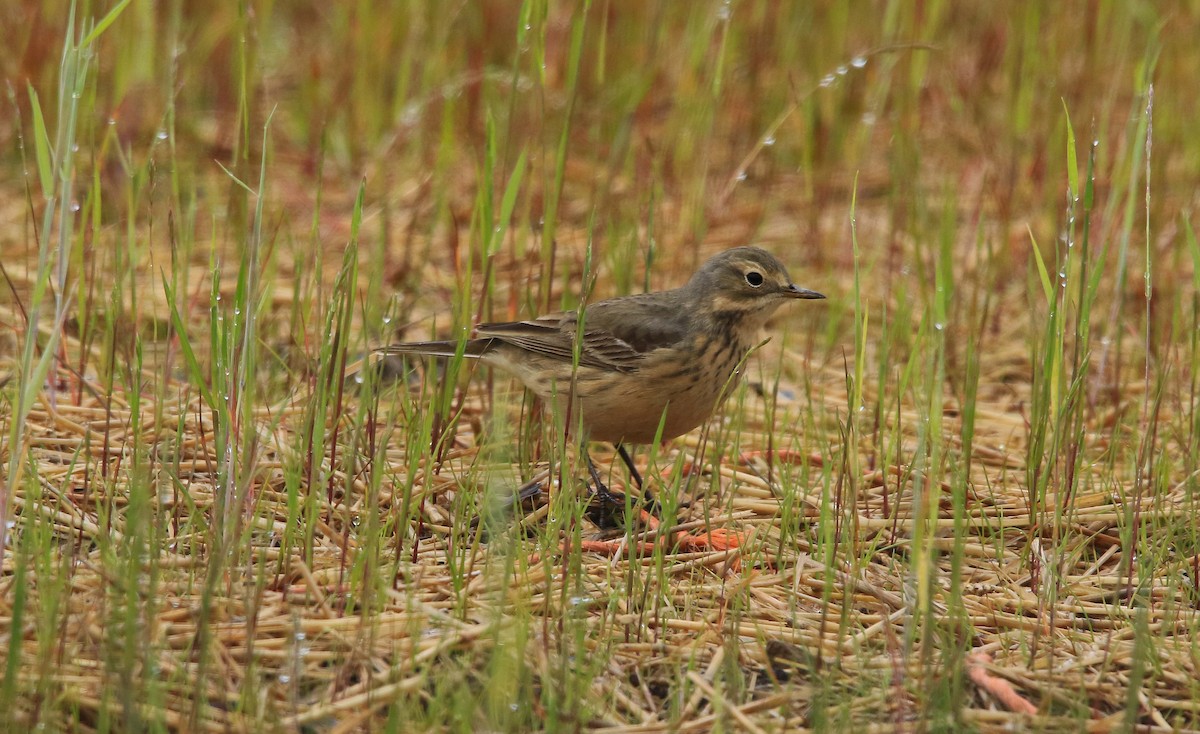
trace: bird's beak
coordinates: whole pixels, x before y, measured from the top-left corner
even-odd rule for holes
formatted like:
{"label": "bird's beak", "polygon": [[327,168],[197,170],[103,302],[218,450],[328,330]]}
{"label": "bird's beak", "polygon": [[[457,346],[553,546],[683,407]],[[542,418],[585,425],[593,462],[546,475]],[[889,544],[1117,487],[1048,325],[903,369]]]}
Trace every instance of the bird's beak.
{"label": "bird's beak", "polygon": [[791,297],[802,299],[825,299],[824,295],[818,292],[800,287],[794,284],[789,284],[785,290],[785,294]]}

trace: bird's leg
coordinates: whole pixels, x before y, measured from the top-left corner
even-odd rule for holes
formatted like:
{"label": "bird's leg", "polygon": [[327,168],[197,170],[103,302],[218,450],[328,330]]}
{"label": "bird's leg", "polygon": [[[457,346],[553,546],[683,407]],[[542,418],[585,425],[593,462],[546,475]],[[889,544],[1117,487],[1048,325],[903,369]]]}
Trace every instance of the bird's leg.
{"label": "bird's leg", "polygon": [[589,473],[595,488],[597,499],[604,503],[623,503],[622,499],[612,493],[603,481],[597,468],[590,456],[590,453],[584,448],[584,455]]}
{"label": "bird's leg", "polygon": [[644,490],[642,477],[637,469],[631,456],[625,447],[621,442],[614,445],[618,453],[627,467],[635,484],[636,484],[639,490]]}
{"label": "bird's leg", "polygon": [[645,487],[642,477],[636,467],[632,457],[624,445],[618,442],[615,447],[619,455],[627,467],[635,484],[642,493],[643,497],[652,508],[657,505],[656,501],[651,491]]}
{"label": "bird's leg", "polygon": [[597,468],[592,460],[588,451],[584,448],[584,455],[588,469],[595,491],[595,500],[587,510],[587,514],[597,526],[603,529],[609,529],[621,526],[618,513],[623,513],[625,505],[625,500],[624,496],[613,493],[603,481]]}

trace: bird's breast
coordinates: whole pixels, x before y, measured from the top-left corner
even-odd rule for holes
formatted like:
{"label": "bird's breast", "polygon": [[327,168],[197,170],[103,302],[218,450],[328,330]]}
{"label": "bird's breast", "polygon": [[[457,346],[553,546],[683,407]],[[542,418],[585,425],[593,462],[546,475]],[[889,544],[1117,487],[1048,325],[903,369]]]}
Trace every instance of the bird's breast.
{"label": "bird's breast", "polygon": [[691,431],[707,421],[735,386],[734,372],[748,351],[740,341],[706,333],[694,339],[689,345],[652,351],[638,370],[603,388],[598,380],[595,390],[581,384],[579,391],[583,420],[592,438],[597,440],[632,443],[652,443],[656,438],[669,439]]}

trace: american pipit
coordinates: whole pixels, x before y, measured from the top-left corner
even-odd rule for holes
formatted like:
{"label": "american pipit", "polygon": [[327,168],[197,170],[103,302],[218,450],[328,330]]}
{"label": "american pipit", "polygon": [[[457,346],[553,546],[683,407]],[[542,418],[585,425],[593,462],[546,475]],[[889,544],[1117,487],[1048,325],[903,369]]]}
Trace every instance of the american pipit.
{"label": "american pipit", "polygon": [[[762,327],[781,304],[793,299],[822,299],[822,294],[793,285],[782,263],[762,248],[745,246],[729,249],[707,260],[683,288],[612,298],[587,305],[584,310],[553,313],[532,320],[479,325],[464,346],[464,356],[508,371],[544,401],[579,419],[587,439],[614,443],[640,486],[641,481],[623,444],[644,444],[676,437],[706,422],[728,394],[734,371],[759,340]],[[429,341],[395,344],[376,350],[383,355],[412,354],[451,357],[459,345],[454,341]],[[600,481],[589,459],[594,481]]]}

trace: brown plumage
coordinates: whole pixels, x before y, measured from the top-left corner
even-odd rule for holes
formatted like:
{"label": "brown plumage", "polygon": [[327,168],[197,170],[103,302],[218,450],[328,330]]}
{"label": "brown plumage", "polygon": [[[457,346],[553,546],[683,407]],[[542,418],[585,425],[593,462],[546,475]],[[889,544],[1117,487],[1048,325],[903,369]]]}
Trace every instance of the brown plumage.
{"label": "brown plumage", "polygon": [[[767,251],[756,247],[736,247],[708,259],[685,285],[676,289],[607,299],[587,306],[584,310],[549,314],[532,320],[478,325],[463,354],[511,373],[542,399],[564,411],[571,395],[588,440],[639,444],[672,438],[694,429],[710,417],[730,391],[734,370],[760,339],[759,332],[778,307],[789,300],[825,298],[821,294],[793,285],[783,265]],[[383,355],[412,354],[447,357],[455,355],[457,343],[452,340],[395,344],[376,350]]]}

